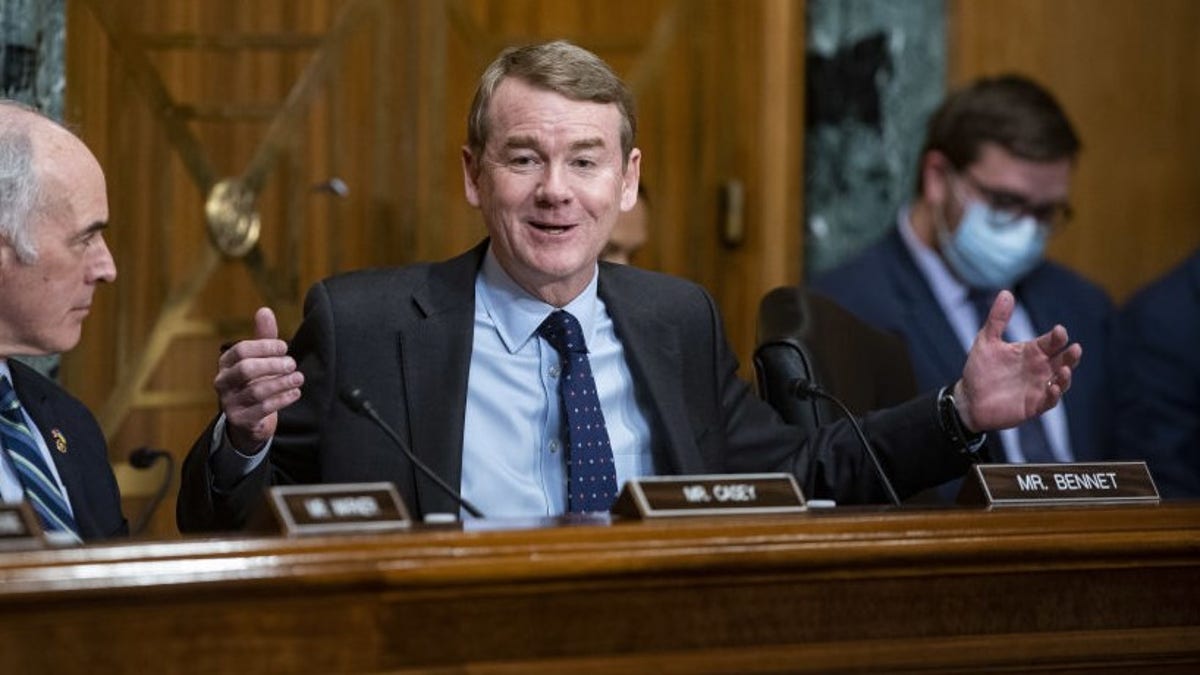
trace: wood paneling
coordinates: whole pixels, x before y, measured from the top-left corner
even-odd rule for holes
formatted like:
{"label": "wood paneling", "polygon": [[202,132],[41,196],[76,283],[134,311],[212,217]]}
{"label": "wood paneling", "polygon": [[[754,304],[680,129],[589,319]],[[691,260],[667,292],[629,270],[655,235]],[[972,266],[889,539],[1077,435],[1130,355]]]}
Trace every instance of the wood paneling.
{"label": "wood paneling", "polygon": [[1051,244],[1050,255],[1102,284],[1119,301],[1175,264],[1200,244],[1200,4],[1190,0],[954,0],[949,61],[952,83],[962,83],[978,75],[1014,70],[1032,75],[1055,92],[1073,120],[1085,144],[1071,194],[1077,217]]}
{"label": "wood paneling", "polygon": [[756,673],[1070,673],[1195,672],[1200,662],[1200,503],[1140,507],[933,511],[843,509],[778,517],[575,523],[563,527],[492,526],[486,531],[428,528],[398,534],[302,539],[225,539],[18,553],[0,556],[0,669],[4,672],[119,672]]}
{"label": "wood paneling", "polygon": [[[249,333],[251,312],[261,304],[275,305],[285,337],[296,325],[302,293],[314,280],[358,267],[443,259],[467,249],[484,235],[479,216],[463,199],[459,149],[465,137],[465,116],[479,73],[503,46],[563,36],[597,52],[632,82],[639,104],[643,175],[653,194],[653,233],[637,264],[696,280],[717,296],[736,350],[745,360],[752,346],[754,310],[764,291],[797,280],[800,255],[800,93],[803,20],[801,0],[735,3],[718,0],[446,0],[213,0],[183,3],[152,0],[69,0],[67,116],[107,169],[113,225],[109,237],[121,273],[115,287],[101,292],[80,347],[64,361],[64,380],[102,419],[116,463],[135,445],[163,446],[181,458],[215,408],[211,387],[218,344]],[[265,179],[257,203],[263,224],[260,265],[219,258],[208,243],[202,207],[213,182],[252,175]],[[719,237],[721,185],[735,180],[745,187],[745,240],[731,246]],[[343,199],[313,188],[335,176],[345,181],[351,193]],[[171,503],[154,523],[156,535],[174,533]],[[291,133],[277,120],[294,117]]]}

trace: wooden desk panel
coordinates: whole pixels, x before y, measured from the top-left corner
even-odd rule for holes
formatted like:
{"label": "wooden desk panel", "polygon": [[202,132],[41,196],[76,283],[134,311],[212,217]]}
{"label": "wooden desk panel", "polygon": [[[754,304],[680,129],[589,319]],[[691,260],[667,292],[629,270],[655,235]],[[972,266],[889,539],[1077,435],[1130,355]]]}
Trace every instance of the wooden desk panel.
{"label": "wooden desk panel", "polygon": [[1200,503],[1142,507],[996,511],[896,511],[842,510],[797,516],[580,525],[476,532],[431,528],[395,535],[288,540],[271,538],[204,540],[0,554],[0,672],[353,672],[357,671],[711,673],[839,672],[922,669],[932,672],[1074,670],[1193,672],[1200,667]]}

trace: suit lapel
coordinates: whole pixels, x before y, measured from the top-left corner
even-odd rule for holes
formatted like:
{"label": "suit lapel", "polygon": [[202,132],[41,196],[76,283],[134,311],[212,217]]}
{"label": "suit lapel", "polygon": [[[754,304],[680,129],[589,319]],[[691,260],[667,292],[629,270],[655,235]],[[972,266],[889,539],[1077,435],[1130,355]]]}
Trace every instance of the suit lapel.
{"label": "suit lapel", "polygon": [[[413,324],[401,330],[398,347],[402,364],[410,434],[414,453],[440,477],[457,490],[461,483],[462,451],[469,367],[472,349],[474,318],[474,281],[487,246],[486,241],[463,255],[433,267],[427,285],[414,291],[413,300],[418,310],[418,317]],[[416,476],[417,500],[422,512],[457,512],[458,508],[452,499],[425,478]]]}
{"label": "suit lapel", "polygon": [[84,481],[78,462],[74,461],[75,454],[84,450],[77,445],[87,441],[75,433],[65,417],[59,415],[49,388],[39,375],[12,360],[8,361],[13,378],[13,385],[21,404],[36,425],[48,449],[60,479],[66,490],[77,523],[83,535],[89,534],[91,530],[88,505],[81,501],[86,492]]}
{"label": "suit lapel", "polygon": [[655,428],[665,435],[665,439],[656,439],[655,446],[666,449],[666,458],[655,452],[656,462],[665,460],[668,465],[657,469],[677,473],[704,473],[699,463],[700,456],[686,422],[689,418],[685,395],[679,386],[686,380],[682,376],[682,352],[677,328],[662,320],[654,308],[655,300],[638,289],[628,287],[624,277],[601,264],[598,293],[605,303],[637,385],[648,395]]}
{"label": "suit lapel", "polygon": [[906,331],[918,337],[910,344],[910,348],[922,352],[922,358],[917,360],[933,364],[940,380],[950,381],[960,376],[966,355],[938,302],[903,242],[898,231],[894,229],[890,236],[889,245],[894,249],[893,254],[886,257],[889,262],[889,274],[900,302],[901,321],[908,327]]}

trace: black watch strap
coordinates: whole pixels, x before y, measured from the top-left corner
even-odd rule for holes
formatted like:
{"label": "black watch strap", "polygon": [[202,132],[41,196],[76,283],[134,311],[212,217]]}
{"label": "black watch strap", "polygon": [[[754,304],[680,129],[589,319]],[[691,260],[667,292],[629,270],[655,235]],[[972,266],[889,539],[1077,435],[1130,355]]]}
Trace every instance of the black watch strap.
{"label": "black watch strap", "polygon": [[963,423],[958,411],[951,386],[945,386],[939,392],[937,400],[937,417],[940,428],[949,438],[953,444],[965,453],[976,453],[982,446],[986,438],[986,434],[979,432],[970,432]]}

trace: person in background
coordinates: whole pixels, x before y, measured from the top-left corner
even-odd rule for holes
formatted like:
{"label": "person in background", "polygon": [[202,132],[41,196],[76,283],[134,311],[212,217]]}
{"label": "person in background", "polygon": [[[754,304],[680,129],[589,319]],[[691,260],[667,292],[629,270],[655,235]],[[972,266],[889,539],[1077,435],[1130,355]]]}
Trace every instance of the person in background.
{"label": "person in background", "polygon": [[619,264],[631,264],[632,258],[645,244],[648,238],[648,227],[650,204],[644,183],[638,182],[638,197],[632,209],[620,213],[607,243],[601,256],[601,260]]}
{"label": "person in background", "polygon": [[1200,498],[1200,353],[1196,348],[1200,343],[1200,248],[1177,267],[1130,298],[1119,313],[1116,321],[1112,362],[1117,381],[1116,454],[1120,459],[1145,460],[1162,496],[1176,498]]}
{"label": "person in background", "polygon": [[[881,239],[840,266],[812,280],[809,287],[828,296],[871,325],[904,337],[922,390],[959,374],[995,296],[1002,290],[1012,291],[1017,303],[1004,335],[1011,340],[1028,340],[1062,322],[1093,356],[1091,366],[1078,370],[1063,405],[990,437],[992,458],[1015,463],[1093,461],[1109,457],[1112,428],[1111,380],[1103,357],[1109,347],[1112,302],[1101,288],[1044,257],[1047,240],[1070,221],[1070,183],[1081,144],[1063,109],[1049,92],[1024,76],[1008,75],[977,80],[949,96],[931,117],[919,165],[917,195],[899,214],[896,225]],[[946,486],[942,498],[951,497],[956,486]]]}
{"label": "person in background", "polygon": [[[418,472],[380,428],[343,402],[346,390],[356,389],[430,468],[490,518],[523,518],[608,512],[622,483],[637,476],[788,471],[807,493],[855,503],[882,500],[880,484],[844,419],[812,433],[786,424],[741,381],[713,299],[695,283],[629,266],[598,263],[619,214],[635,205],[641,163],[632,98],[626,85],[594,54],[564,41],[506,50],[483,72],[469,115],[467,141],[461,155],[466,200],[480,211],[490,237],[459,257],[442,262],[346,274],[319,282],[308,293],[303,321],[289,345],[278,338],[272,311],[258,309],[255,338],[239,342],[220,356],[214,383],[223,411],[200,437],[186,459],[176,517],[182,532],[244,528],[269,484],[392,481],[417,519],[431,513],[460,512],[455,499]],[[1082,353],[1061,325],[1032,341],[1012,343],[1000,339],[1012,309],[1012,296],[1000,295],[962,373],[925,396],[863,418],[897,490],[906,494],[965,473],[984,430],[1012,426],[1057,404]]]}
{"label": "person in background", "polygon": [[109,217],[104,173],[95,157],[81,141],[61,125],[18,103],[0,100],[0,446],[0,494],[6,502],[28,501],[49,537],[65,542],[128,535],[128,524],[121,511],[120,497],[103,436],[94,416],[78,401],[50,380],[10,357],[64,353],[76,346],[98,285],[115,280],[116,268],[103,236]]}

